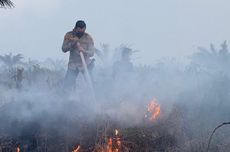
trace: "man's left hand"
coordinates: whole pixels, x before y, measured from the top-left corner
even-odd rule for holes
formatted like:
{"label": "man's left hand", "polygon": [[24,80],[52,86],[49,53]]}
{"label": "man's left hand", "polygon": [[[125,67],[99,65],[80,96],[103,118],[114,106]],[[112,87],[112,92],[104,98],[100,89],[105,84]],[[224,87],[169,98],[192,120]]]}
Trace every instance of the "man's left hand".
{"label": "man's left hand", "polygon": [[78,49],[80,52],[85,52],[85,49],[83,47],[79,46]]}

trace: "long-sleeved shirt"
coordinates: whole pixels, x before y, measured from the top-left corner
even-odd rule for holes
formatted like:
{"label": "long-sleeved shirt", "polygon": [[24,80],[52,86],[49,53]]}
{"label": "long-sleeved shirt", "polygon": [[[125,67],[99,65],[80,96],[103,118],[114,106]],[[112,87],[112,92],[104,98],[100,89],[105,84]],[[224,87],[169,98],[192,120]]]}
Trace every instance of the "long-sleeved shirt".
{"label": "long-sleeved shirt", "polygon": [[62,51],[65,53],[69,51],[70,53],[69,59],[68,68],[75,70],[77,68],[81,68],[83,67],[82,62],[80,55],[80,50],[79,52],[77,45],[75,44],[79,43],[80,45],[85,51],[83,52],[85,59],[87,65],[91,63],[91,59],[90,59],[94,54],[95,50],[94,43],[92,38],[88,33],[84,33],[80,38],[77,37],[74,30],[73,31],[67,32],[64,38],[63,44],[62,47]]}

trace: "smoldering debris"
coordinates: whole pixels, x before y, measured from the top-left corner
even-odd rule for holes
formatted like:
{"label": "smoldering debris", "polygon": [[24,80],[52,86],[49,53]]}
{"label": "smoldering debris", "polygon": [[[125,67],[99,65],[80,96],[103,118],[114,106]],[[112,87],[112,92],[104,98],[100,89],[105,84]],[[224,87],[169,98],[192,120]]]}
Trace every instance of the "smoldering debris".
{"label": "smoldering debris", "polygon": [[[92,100],[92,95],[89,87],[82,74],[76,79],[76,90],[69,90],[63,86],[63,81],[65,73],[65,69],[56,67],[65,67],[65,65],[55,66],[48,68],[45,63],[41,64],[37,63],[35,65],[25,62],[19,66],[23,68],[22,75],[16,71],[19,65],[10,67],[2,66],[1,69],[0,85],[0,151],[19,151],[23,152],[48,151],[82,151],[97,152],[108,151],[108,152],[119,151],[123,152],[130,151],[135,152],[146,151],[175,151],[179,152],[206,151],[208,139],[214,127],[221,123],[229,120],[229,108],[230,74],[227,66],[230,62],[229,53],[226,46],[222,45],[224,49],[217,50],[213,53],[207,49],[205,52],[201,51],[192,55],[188,64],[181,63],[175,59],[162,60],[161,62],[150,66],[135,65],[131,59],[126,63],[130,66],[120,68],[118,65],[125,64],[118,59],[108,60],[112,55],[107,55],[113,51],[110,50],[104,53],[102,49],[100,62],[97,63],[92,74],[92,79],[96,101]],[[213,138],[209,151],[229,151],[229,127],[223,127],[219,131]],[[215,60],[215,64],[210,62],[210,57]]]}

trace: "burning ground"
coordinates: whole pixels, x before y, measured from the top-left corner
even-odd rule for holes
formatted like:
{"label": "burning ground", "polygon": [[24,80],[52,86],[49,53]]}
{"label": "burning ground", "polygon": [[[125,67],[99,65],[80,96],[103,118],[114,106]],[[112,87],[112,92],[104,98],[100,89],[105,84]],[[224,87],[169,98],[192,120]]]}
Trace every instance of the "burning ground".
{"label": "burning ground", "polygon": [[[93,74],[93,81],[96,100],[93,98],[89,88],[83,77],[80,75],[77,80],[77,89],[71,92],[62,86],[65,70],[61,65],[52,67],[43,63],[36,63],[26,62],[20,66],[24,68],[23,73],[22,82],[19,78],[19,72],[16,66],[8,67],[2,66],[1,70],[0,105],[0,152],[75,152],[176,152],[198,152],[207,151],[208,140],[214,128],[221,123],[230,120],[229,104],[230,94],[230,74],[227,65],[230,65],[230,60],[228,50],[223,44],[221,50],[216,50],[216,54],[207,50],[206,52],[200,51],[191,56],[191,63],[185,65],[176,60],[164,60],[152,66],[134,66],[133,71],[125,72],[114,77],[111,64],[96,65]],[[211,142],[209,151],[226,152],[230,150],[229,136],[230,126],[224,126],[216,131]]]}

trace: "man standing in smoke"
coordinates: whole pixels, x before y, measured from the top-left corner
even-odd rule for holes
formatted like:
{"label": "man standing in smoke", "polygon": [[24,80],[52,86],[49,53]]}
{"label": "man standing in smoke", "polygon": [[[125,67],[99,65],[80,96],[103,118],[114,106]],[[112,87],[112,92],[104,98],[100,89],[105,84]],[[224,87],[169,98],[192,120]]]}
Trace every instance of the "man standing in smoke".
{"label": "man standing in smoke", "polygon": [[63,44],[62,47],[62,51],[65,53],[69,51],[70,53],[69,59],[68,68],[65,78],[65,85],[71,88],[75,87],[76,76],[77,77],[79,73],[80,72],[84,73],[84,69],[80,53],[81,52],[83,53],[89,72],[93,69],[94,63],[93,64],[94,60],[90,58],[94,55],[95,50],[94,43],[92,38],[89,34],[85,32],[86,28],[86,23],[82,20],[78,20],[73,30],[69,32],[67,32],[64,38]]}
{"label": "man standing in smoke", "polygon": [[121,77],[123,80],[123,78],[127,78],[130,77],[126,75],[130,74],[133,70],[133,65],[130,59],[130,57],[132,54],[132,49],[131,49],[127,47],[122,47],[121,50],[121,59],[118,61],[114,63],[113,68],[113,76],[114,78]]}

